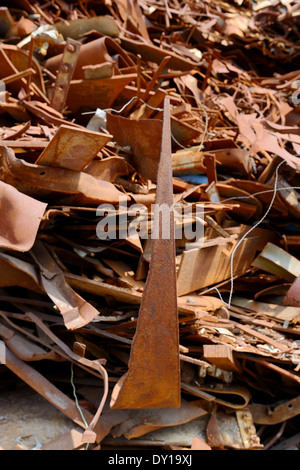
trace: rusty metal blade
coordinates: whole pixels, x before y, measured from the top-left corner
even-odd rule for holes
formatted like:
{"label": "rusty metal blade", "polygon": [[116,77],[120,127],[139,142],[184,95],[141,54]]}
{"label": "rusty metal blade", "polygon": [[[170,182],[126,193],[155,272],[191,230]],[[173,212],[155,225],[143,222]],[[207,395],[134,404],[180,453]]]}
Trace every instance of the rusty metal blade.
{"label": "rusty metal blade", "polygon": [[81,43],[68,37],[65,48],[59,67],[57,77],[54,88],[51,100],[51,105],[56,111],[62,112],[64,108],[68,93],[73,73],[77,64],[78,59],[80,51]]}
{"label": "rusty metal blade", "polygon": [[[132,345],[128,371],[114,388],[110,404],[112,408],[178,408],[180,404],[180,375],[177,296],[176,279],[174,227],[174,214],[170,210],[170,235],[168,239],[162,236],[162,222],[156,214],[155,223],[159,224],[160,232],[159,237],[153,241],[150,267],[142,299],[136,331]],[[165,204],[171,207],[173,203],[171,151],[170,110],[169,99],[165,98],[161,156],[158,170],[156,204],[160,206]]]}

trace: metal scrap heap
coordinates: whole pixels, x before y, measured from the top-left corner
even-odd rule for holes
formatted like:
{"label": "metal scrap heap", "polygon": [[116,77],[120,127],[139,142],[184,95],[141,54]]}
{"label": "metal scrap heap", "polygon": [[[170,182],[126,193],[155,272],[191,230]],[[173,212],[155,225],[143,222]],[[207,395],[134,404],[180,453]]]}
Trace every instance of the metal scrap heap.
{"label": "metal scrap heap", "polygon": [[[67,417],[71,424],[68,431],[41,443],[40,450],[159,448],[173,450],[238,450],[299,449],[300,323],[300,66],[300,0],[190,0],[77,0],[1,1],[0,22],[0,394],[23,382]],[[0,423],[1,436],[5,435],[5,420]]]}

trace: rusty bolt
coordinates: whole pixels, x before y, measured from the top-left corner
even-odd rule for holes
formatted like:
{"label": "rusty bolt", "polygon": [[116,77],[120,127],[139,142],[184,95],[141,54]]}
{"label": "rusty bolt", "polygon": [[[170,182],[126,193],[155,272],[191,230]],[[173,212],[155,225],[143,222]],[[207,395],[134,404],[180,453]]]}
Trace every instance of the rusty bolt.
{"label": "rusty bolt", "polygon": [[71,44],[70,43],[67,47],[67,51],[72,53],[75,52],[75,46]]}
{"label": "rusty bolt", "polygon": [[67,64],[63,64],[60,69],[62,72],[68,73],[69,71],[69,65]]}

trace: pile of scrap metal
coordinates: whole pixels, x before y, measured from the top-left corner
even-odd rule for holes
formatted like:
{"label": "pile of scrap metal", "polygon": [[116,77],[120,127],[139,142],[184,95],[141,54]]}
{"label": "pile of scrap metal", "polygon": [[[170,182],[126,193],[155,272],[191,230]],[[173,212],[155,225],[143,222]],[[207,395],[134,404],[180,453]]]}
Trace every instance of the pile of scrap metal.
{"label": "pile of scrap metal", "polygon": [[[11,376],[26,383],[74,422],[74,429],[54,441],[43,443],[42,449],[112,449],[117,448],[210,449],[297,449],[300,442],[299,426],[300,244],[299,88],[300,78],[299,0],[230,1],[134,0],[83,1],[57,0],[9,0],[0,7],[0,334],[1,384],[11,383]],[[166,220],[155,208],[168,207]],[[169,236],[163,236],[164,225],[169,225]],[[73,374],[74,396],[70,380],[70,370]]]}

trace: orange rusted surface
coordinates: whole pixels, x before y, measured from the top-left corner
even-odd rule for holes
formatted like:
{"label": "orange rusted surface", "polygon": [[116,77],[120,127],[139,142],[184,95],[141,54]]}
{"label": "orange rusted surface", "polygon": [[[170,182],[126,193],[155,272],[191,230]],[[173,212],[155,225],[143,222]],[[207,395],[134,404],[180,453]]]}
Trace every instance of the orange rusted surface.
{"label": "orange rusted surface", "polygon": [[[128,373],[115,388],[111,403],[112,408],[175,408],[180,406],[180,378],[177,295],[175,261],[174,216],[170,211],[170,239],[162,239],[162,226],[157,218],[155,222],[159,224],[160,238],[153,240],[151,256],[151,262],[141,304],[136,332],[131,349]],[[172,178],[171,165],[171,145],[169,100],[165,99],[161,156],[158,171],[156,204],[165,204],[170,207],[173,205]]]}

